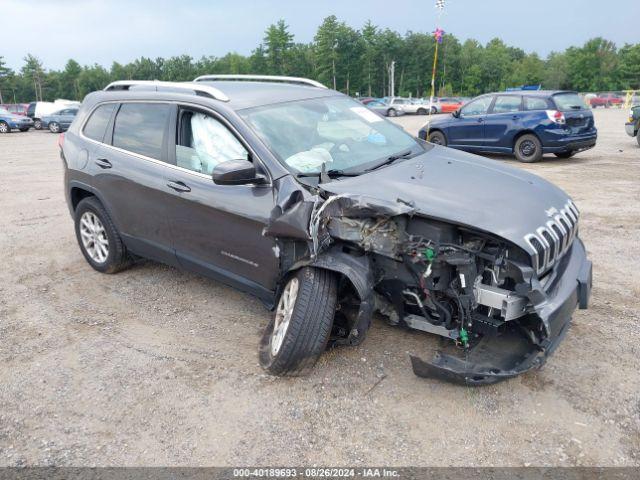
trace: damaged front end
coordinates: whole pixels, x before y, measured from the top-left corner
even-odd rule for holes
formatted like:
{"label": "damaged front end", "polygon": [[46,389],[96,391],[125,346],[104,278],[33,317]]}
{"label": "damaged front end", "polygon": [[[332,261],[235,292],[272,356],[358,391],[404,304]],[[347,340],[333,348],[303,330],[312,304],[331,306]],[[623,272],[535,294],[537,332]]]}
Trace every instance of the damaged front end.
{"label": "damaged front end", "polygon": [[318,187],[315,196],[306,191],[281,192],[283,196],[264,234],[278,239],[284,271],[294,270],[306,264],[339,272],[345,280],[334,325],[332,344],[354,345],[363,341],[375,310],[382,313],[390,323],[437,335],[448,340],[447,351],[438,353],[430,362],[411,355],[414,374],[424,377],[433,377],[472,385],[493,383],[542,365],[566,334],[572,313],[578,303],[585,309],[591,286],[591,265],[578,237],[563,239],[561,256],[559,244],[553,267],[540,274],[536,258],[520,247],[492,234],[423,216],[410,201],[389,202],[366,196],[341,193],[334,196]]}

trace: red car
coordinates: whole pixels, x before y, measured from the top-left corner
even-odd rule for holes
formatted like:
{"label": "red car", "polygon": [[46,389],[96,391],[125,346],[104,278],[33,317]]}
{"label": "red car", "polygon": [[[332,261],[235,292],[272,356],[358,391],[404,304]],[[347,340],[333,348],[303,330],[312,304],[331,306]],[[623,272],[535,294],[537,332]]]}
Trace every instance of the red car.
{"label": "red car", "polygon": [[19,103],[21,104],[0,104],[0,108],[3,108],[7,110],[11,113],[13,114],[26,116],[27,115],[27,111],[29,104]]}
{"label": "red car", "polygon": [[446,98],[440,98],[437,103],[436,107],[437,113],[451,113],[457,110],[462,106],[462,102],[457,98],[448,97]]}
{"label": "red car", "polygon": [[603,107],[607,108],[611,106],[619,106],[623,104],[623,99],[617,95],[608,93],[609,94],[602,94],[595,97],[591,98],[590,103],[591,107],[594,108],[599,107]]}

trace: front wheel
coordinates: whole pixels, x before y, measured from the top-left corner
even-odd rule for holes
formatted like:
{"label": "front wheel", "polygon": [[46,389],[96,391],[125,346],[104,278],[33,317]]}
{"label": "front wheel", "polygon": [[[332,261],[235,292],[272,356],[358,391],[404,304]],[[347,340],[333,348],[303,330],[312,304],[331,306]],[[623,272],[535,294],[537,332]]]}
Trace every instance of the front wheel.
{"label": "front wheel", "polygon": [[514,147],[514,152],[518,161],[526,163],[532,163],[540,160],[543,155],[541,142],[535,135],[529,134],[525,134],[518,138]]}
{"label": "front wheel", "polygon": [[259,356],[260,365],[272,375],[300,375],[306,373],[316,362],[321,353],[325,350],[331,332],[337,301],[337,278],[334,272],[306,266],[294,274],[288,281],[281,294],[274,317],[266,328],[261,341]]}
{"label": "front wheel", "polygon": [[431,114],[437,114],[438,112],[437,108],[434,106],[432,106],[431,109]]}
{"label": "front wheel", "polygon": [[56,122],[51,122],[48,127],[51,133],[59,133],[60,131],[60,125]]}
{"label": "front wheel", "polygon": [[0,121],[0,134],[10,133],[11,130],[9,126],[6,122],[2,121]]}
{"label": "front wheel", "polygon": [[439,131],[434,131],[429,134],[429,139],[427,140],[431,143],[438,145],[446,146],[447,144],[446,139],[443,133]]}
{"label": "front wheel", "polygon": [[42,128],[42,123],[40,119],[35,119],[34,122],[34,128],[37,130],[41,130]]}
{"label": "front wheel", "polygon": [[566,159],[570,158],[575,155],[576,152],[572,151],[567,151],[569,152],[565,152],[555,153],[555,156],[562,159]]}
{"label": "front wheel", "polygon": [[387,116],[390,117],[396,117],[397,115],[397,113],[395,109],[391,108],[387,110]]}
{"label": "front wheel", "polygon": [[427,114],[427,110],[424,109],[424,108],[420,108],[417,110],[417,114],[420,115],[425,115]]}

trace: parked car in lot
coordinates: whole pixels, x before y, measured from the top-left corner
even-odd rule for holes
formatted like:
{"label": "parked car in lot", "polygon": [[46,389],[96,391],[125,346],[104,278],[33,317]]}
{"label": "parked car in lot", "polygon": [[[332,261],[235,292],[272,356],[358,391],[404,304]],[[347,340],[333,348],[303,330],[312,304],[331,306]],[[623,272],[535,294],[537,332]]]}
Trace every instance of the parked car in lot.
{"label": "parked car in lot", "polygon": [[405,115],[404,105],[396,104],[392,106],[385,102],[381,100],[375,100],[366,104],[366,107],[372,110],[382,116],[388,116],[395,117]]}
{"label": "parked car in lot", "polygon": [[591,97],[590,104],[592,108],[603,107],[608,108],[612,106],[620,106],[624,103],[624,99],[619,96],[615,94],[609,93],[601,94],[595,97]]}
{"label": "parked car in lot", "polygon": [[0,108],[0,134],[10,133],[12,129],[17,129],[23,132],[27,131],[34,125],[31,119],[22,115],[18,115],[10,112],[4,108]]}
{"label": "parked car in lot", "polygon": [[191,83],[120,81],[87,96],[68,132],[60,138],[66,198],[80,249],[89,265],[99,272],[115,273],[130,265],[134,256],[149,258],[216,278],[257,296],[276,312],[261,338],[259,360],[264,369],[275,375],[299,374],[311,367],[327,345],[357,345],[364,340],[376,309],[388,317],[391,324],[441,336],[449,341],[454,353],[439,355],[429,362],[412,355],[414,373],[471,384],[493,383],[542,365],[566,334],[575,307],[586,308],[591,288],[591,265],[578,235],[579,211],[564,191],[529,172],[419,140],[352,99],[311,80],[289,77],[206,75]]}
{"label": "parked car in lot", "polygon": [[60,110],[50,115],[44,116],[41,121],[42,123],[42,128],[48,128],[53,133],[59,133],[67,130],[73,121],[78,112],[78,108],[73,107]]}
{"label": "parked car in lot", "polygon": [[451,113],[457,110],[462,106],[462,102],[460,99],[451,97],[443,97],[436,100],[432,106],[432,113]]}
{"label": "parked car in lot", "polygon": [[640,145],[640,136],[639,132],[640,128],[640,105],[632,107],[630,112],[628,121],[625,126],[626,133],[632,137],[636,137],[639,147]]}
{"label": "parked car in lot", "polygon": [[411,99],[400,97],[390,97],[386,99],[387,107],[387,112],[386,116],[391,117],[398,116],[398,112],[402,111],[407,114],[410,113],[417,113],[419,106],[412,103]]}
{"label": "parked car in lot", "polygon": [[80,106],[80,102],[62,99],[58,99],[53,102],[45,102],[41,101],[37,102],[31,102],[28,107],[27,114],[33,121],[33,125],[36,130],[39,130],[43,128],[42,123],[42,118],[64,108],[76,107]]}
{"label": "parked car in lot", "polygon": [[519,91],[517,92],[493,93],[477,97],[449,116],[433,119],[419,131],[419,136],[424,139],[428,136],[430,142],[472,152],[512,154],[521,162],[534,162],[540,160],[545,153],[552,153],[561,158],[569,158],[577,153],[594,147],[597,139],[597,132],[592,113],[575,91]]}
{"label": "parked car in lot", "polygon": [[0,104],[0,108],[2,108],[10,112],[11,113],[18,115],[26,116],[27,114],[28,104],[25,104],[21,103],[19,104]]}

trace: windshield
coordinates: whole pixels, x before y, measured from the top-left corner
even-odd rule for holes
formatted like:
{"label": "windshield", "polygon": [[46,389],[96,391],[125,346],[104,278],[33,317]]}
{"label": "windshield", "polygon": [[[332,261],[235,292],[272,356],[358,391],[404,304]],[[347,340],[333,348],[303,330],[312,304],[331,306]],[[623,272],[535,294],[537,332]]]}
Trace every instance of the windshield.
{"label": "windshield", "polygon": [[561,93],[563,94],[558,94],[553,97],[557,106],[560,111],[566,111],[586,109],[587,108],[585,104],[579,95],[575,93]]}
{"label": "windshield", "polygon": [[325,97],[314,99],[290,102],[248,109],[239,112],[283,164],[294,173],[319,173],[323,167],[327,170],[361,172],[394,155],[406,156],[408,150],[416,153],[423,150],[419,143],[400,128],[353,100],[343,97]]}

